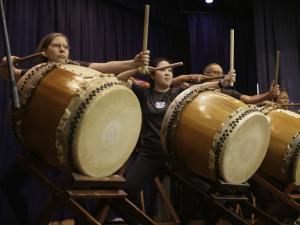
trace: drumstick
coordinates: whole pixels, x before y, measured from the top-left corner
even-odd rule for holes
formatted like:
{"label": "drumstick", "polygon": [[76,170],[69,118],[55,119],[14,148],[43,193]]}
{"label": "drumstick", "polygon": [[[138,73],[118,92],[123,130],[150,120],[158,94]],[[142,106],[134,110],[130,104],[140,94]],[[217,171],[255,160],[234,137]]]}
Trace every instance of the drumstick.
{"label": "drumstick", "polygon": [[45,53],[43,52],[39,52],[34,54],[33,54],[20,58],[14,58],[13,62],[16,63],[18,63],[30,60],[34,58],[41,57],[45,56]]}
{"label": "drumstick", "polygon": [[[145,51],[147,50],[148,40],[148,33],[149,21],[149,17],[150,5],[145,5],[144,20],[143,38],[143,43],[142,50]],[[140,68],[140,72],[145,73],[143,74],[148,74],[149,72],[148,68],[144,66]]]}
{"label": "drumstick", "polygon": [[288,104],[279,104],[282,106],[300,106],[300,103],[290,103]]}
{"label": "drumstick", "polygon": [[257,95],[261,94],[260,93],[259,88],[259,84],[257,82],[256,88],[257,86],[256,90],[257,88]]}
{"label": "drumstick", "polygon": [[279,61],[280,51],[278,50],[276,50],[276,57],[275,62],[274,77],[274,85],[278,84],[279,67]]}
{"label": "drumstick", "polygon": [[144,21],[143,39],[143,51],[146,51],[147,49],[148,39],[148,35],[149,19],[149,15],[150,7],[149,5],[145,5]]}
{"label": "drumstick", "polygon": [[167,68],[171,68],[178,67],[183,65],[183,62],[176,62],[178,63],[169,64],[171,65],[162,66],[154,68],[153,67],[149,67],[149,70],[154,71],[162,70]]}
{"label": "drumstick", "polygon": [[[230,29],[230,70],[233,71],[234,69],[234,29]],[[233,86],[233,82],[230,82],[230,86]]]}
{"label": "drumstick", "polygon": [[220,76],[210,77],[204,78],[203,77],[202,82],[206,82],[217,79],[221,79],[225,77],[225,75]]}

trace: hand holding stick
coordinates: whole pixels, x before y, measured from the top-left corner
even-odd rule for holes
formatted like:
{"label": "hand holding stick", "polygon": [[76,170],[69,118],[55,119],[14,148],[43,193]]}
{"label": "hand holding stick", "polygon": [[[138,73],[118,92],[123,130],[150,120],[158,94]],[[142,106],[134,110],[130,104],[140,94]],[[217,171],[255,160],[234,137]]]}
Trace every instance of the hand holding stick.
{"label": "hand holding stick", "polygon": [[[16,64],[28,61],[29,60],[31,60],[35,58],[41,57],[45,57],[45,53],[43,52],[37,52],[39,53],[35,53],[21,58],[15,56],[11,56],[12,60],[12,63],[15,64]],[[7,57],[3,57],[2,61],[1,62],[1,66],[7,66],[8,64],[8,62]]]}
{"label": "hand holding stick", "polygon": [[226,75],[222,75],[220,76],[210,77],[204,78],[203,77],[202,82],[206,82],[214,80],[219,80],[224,78],[225,76]]}
{"label": "hand holding stick", "polygon": [[13,61],[15,63],[19,63],[23,62],[36,58],[41,57],[45,57],[45,53],[43,52],[37,52],[39,53],[35,53],[21,58],[14,58]]}
{"label": "hand holding stick", "polygon": [[183,62],[176,62],[178,63],[174,63],[169,65],[157,67],[153,68],[155,67],[149,67],[147,68],[151,71],[155,71],[154,72],[159,70],[163,70],[168,68],[172,68],[180,66],[184,65],[183,64]]}

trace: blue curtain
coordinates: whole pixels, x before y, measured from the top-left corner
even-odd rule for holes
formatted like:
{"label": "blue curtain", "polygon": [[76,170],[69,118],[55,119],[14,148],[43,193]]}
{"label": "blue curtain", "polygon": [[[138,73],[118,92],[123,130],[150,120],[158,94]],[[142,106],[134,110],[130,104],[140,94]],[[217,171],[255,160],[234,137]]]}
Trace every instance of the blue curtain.
{"label": "blue curtain", "polygon": [[229,39],[230,29],[235,29],[235,68],[237,75],[237,81],[235,85],[238,90],[246,94],[254,94],[256,91],[256,83],[257,79],[256,74],[255,50],[254,39],[253,17],[252,13],[247,11],[239,14],[233,13],[229,14],[213,13],[203,13],[191,14],[188,16],[189,28],[189,40],[190,62],[191,71],[194,73],[202,73],[205,66],[211,63],[216,63],[220,64],[225,74],[229,69]]}
{"label": "blue curtain", "polygon": [[300,19],[299,12],[300,8],[299,1],[295,0],[286,1],[272,0],[256,0],[254,7],[255,35],[257,59],[258,79],[259,83],[263,90],[267,90],[269,87],[271,82],[274,78],[275,56],[276,50],[280,50],[279,82],[281,86],[288,91],[291,101],[298,102],[300,101],[300,92],[297,90],[300,82],[300,73],[299,69],[300,65],[300,57],[299,53],[300,49]]}
{"label": "blue curtain", "polygon": [[[10,40],[12,54],[22,57],[30,54],[34,52],[41,38],[49,32],[61,32],[67,35],[70,40],[72,59],[77,60],[102,62],[113,60],[132,59],[141,49],[142,45],[143,19],[144,3],[137,0],[135,6],[141,6],[138,10],[133,7],[126,7],[123,5],[107,1],[91,0],[86,1],[78,0],[3,0],[5,9]],[[154,58],[161,56],[169,58],[175,61],[181,60],[182,46],[181,38],[182,34],[181,29],[177,22],[179,19],[167,11],[161,17],[153,16],[159,14],[161,8],[152,7],[150,15],[149,46],[151,50],[151,57]],[[8,82],[0,77],[0,180],[7,169],[15,159],[18,153],[23,151],[22,146],[18,144],[13,135],[10,124],[9,105],[9,97]],[[33,181],[29,181],[29,183],[25,185],[24,190],[30,202],[30,213],[34,219],[49,196],[45,190]],[[0,190],[0,224],[14,223],[14,217],[2,192]],[[4,45],[0,39],[0,57],[4,57]]]}

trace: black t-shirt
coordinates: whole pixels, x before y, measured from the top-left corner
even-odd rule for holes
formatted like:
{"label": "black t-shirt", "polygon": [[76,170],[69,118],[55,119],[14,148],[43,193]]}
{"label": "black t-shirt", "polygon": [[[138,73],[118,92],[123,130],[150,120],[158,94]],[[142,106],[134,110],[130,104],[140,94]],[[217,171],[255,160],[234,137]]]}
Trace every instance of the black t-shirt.
{"label": "black t-shirt", "polygon": [[139,149],[140,154],[149,156],[158,157],[167,157],[167,152],[162,148],[160,138],[160,132],[163,119],[166,112],[169,106],[173,100],[184,88],[180,87],[171,88],[166,92],[156,92],[153,88],[145,89],[133,84],[132,89],[137,96],[140,102],[142,110],[143,118],[143,127],[141,135],[141,145]]}
{"label": "black t-shirt", "polygon": [[225,94],[235,98],[239,100],[241,99],[239,98],[243,95],[238,92],[239,91],[234,90],[221,88],[221,92]]}

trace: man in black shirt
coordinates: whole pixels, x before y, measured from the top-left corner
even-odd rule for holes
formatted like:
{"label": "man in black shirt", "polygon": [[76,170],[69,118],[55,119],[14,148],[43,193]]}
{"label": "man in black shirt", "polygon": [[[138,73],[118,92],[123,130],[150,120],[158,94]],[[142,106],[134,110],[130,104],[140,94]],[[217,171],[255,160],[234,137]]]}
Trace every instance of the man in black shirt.
{"label": "man in black shirt", "polygon": [[[244,102],[244,103],[251,104],[255,104],[260,103],[266,100],[272,99],[277,96],[278,96],[280,92],[279,90],[279,86],[277,83],[275,86],[273,83],[269,91],[264,93],[251,96],[243,94],[240,93],[234,90],[222,88],[221,86],[221,92],[225,94],[229,95]],[[208,77],[219,77],[223,75],[223,71],[220,65],[215,63],[210,63],[212,64],[207,65],[203,71],[203,75],[207,76]]]}

